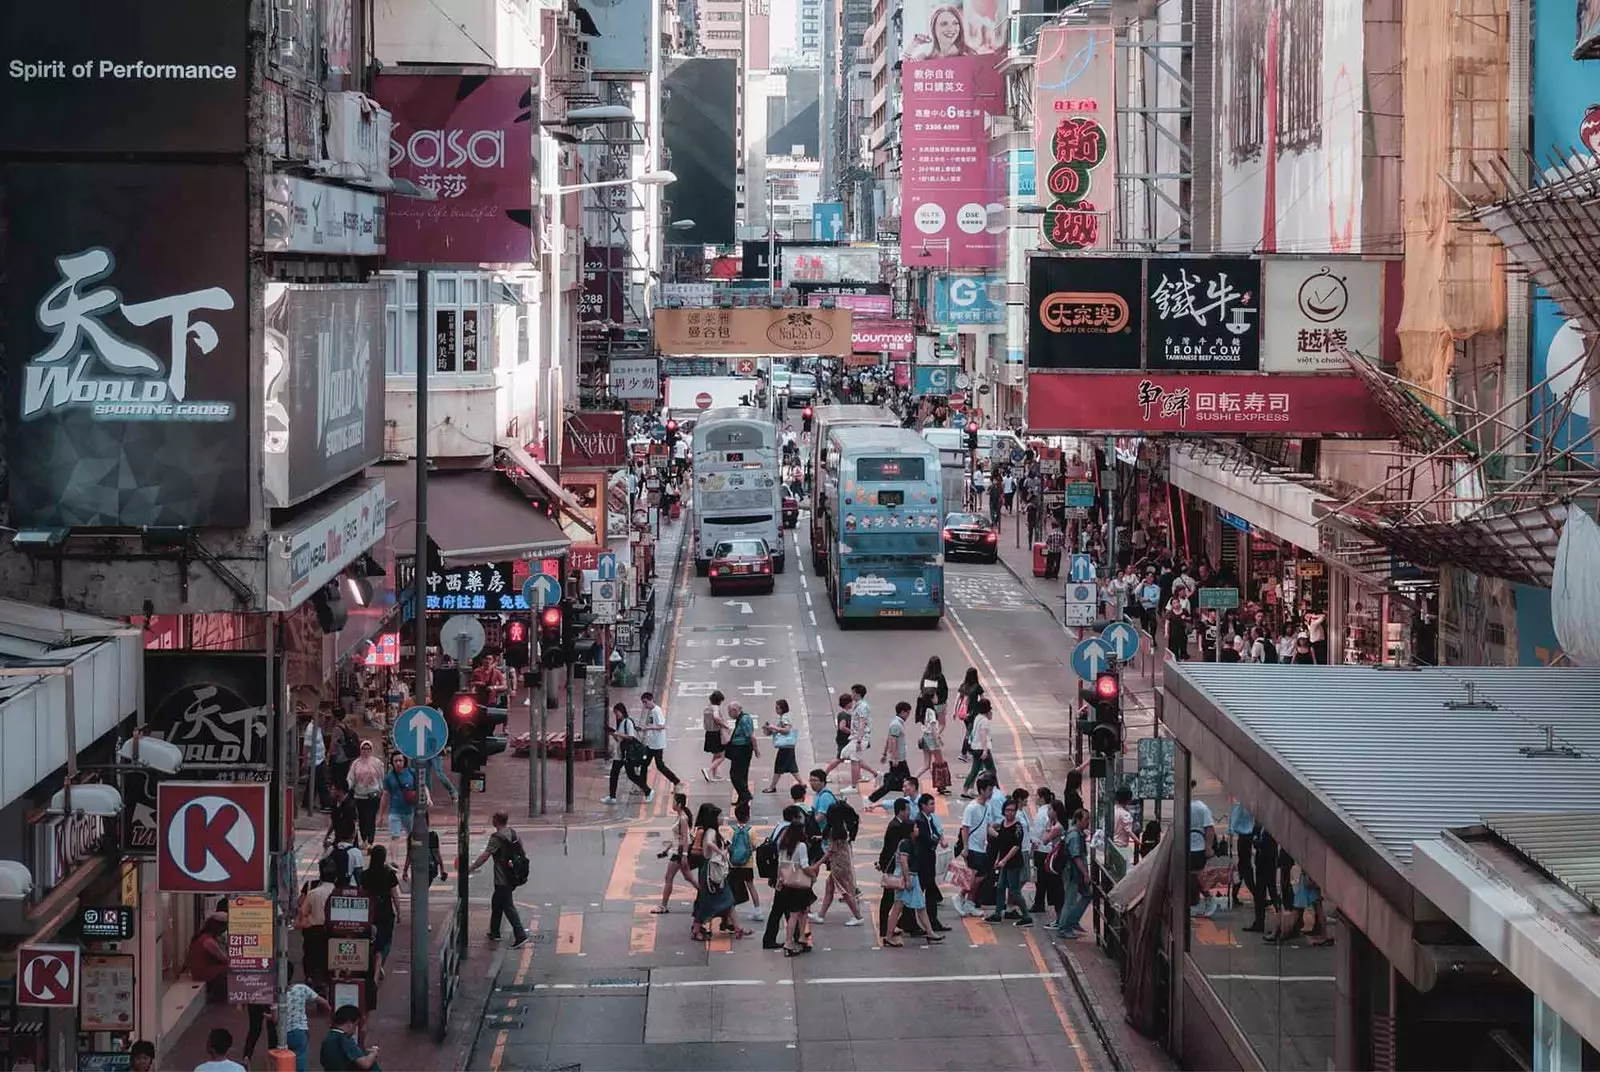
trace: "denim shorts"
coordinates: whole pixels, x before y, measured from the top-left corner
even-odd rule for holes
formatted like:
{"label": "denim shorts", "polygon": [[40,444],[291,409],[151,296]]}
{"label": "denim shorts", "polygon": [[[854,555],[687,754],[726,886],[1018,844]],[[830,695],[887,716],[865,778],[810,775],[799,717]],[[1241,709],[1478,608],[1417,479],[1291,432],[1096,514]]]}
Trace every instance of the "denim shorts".
{"label": "denim shorts", "polygon": [[399,839],[409,836],[412,823],[413,813],[391,807],[388,816],[388,823],[389,835],[391,839]]}

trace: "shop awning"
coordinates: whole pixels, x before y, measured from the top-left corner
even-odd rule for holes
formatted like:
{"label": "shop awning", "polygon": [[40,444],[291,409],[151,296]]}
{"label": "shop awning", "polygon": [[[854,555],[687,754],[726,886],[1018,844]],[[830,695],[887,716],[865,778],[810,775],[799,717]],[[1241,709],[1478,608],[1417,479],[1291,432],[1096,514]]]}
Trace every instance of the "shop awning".
{"label": "shop awning", "polygon": [[1230,465],[1228,454],[1197,443],[1173,443],[1169,456],[1169,483],[1236,516],[1254,527],[1315,554],[1320,548],[1316,504],[1332,502],[1330,498],[1306,486],[1268,472],[1243,472],[1241,465]]}
{"label": "shop awning", "polygon": [[564,488],[552,475],[523,448],[515,445],[502,445],[497,449],[505,455],[509,462],[522,472],[557,503],[561,511],[591,535],[595,534],[594,526],[575,496]]}
{"label": "shop awning", "polygon": [[[428,536],[446,562],[486,562],[529,557],[563,557],[571,543],[559,526],[533,505],[508,477],[493,469],[433,470],[428,478]],[[384,475],[391,505],[388,521],[396,555],[415,556],[415,462],[372,470]]]}

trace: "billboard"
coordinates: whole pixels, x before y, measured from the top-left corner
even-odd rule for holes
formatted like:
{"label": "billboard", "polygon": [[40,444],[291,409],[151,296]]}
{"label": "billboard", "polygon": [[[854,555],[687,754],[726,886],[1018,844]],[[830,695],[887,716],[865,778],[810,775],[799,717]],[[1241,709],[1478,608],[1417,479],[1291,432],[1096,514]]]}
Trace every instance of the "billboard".
{"label": "billboard", "polygon": [[[907,267],[928,269],[993,268],[1000,263],[1004,195],[989,157],[988,118],[1005,112],[1005,77],[995,68],[996,55],[960,53],[905,64],[903,77],[902,188],[901,261]],[[953,31],[953,6],[941,4],[930,17],[938,20],[941,42]],[[910,4],[905,15],[908,34],[913,24]]]}
{"label": "billboard", "polygon": [[1029,375],[1027,403],[1029,429],[1038,434],[1095,432],[1139,435],[1160,432],[1271,436],[1343,435],[1383,439],[1396,434],[1393,425],[1358,376],[1207,375],[1124,372],[1120,373],[1036,373]]}
{"label": "billboard", "polygon": [[852,318],[852,350],[857,353],[888,353],[897,357],[907,357],[915,351],[915,325],[909,320],[879,320]]}
{"label": "billboard", "polygon": [[62,0],[46,4],[18,2],[0,4],[0,153],[243,153],[247,147],[250,85],[247,6],[204,0],[167,0],[153,4],[108,4],[100,0]]}
{"label": "billboard", "polygon": [[264,179],[263,216],[263,249],[270,252],[297,252],[350,256],[379,256],[385,253],[387,225],[385,196],[305,179],[274,171]]}
{"label": "billboard", "polygon": [[692,57],[667,59],[664,85],[667,95],[662,108],[662,137],[678,181],[665,187],[662,195],[671,205],[674,218],[695,220],[695,227],[680,238],[668,241],[689,242],[696,246],[729,246],[735,242],[736,174],[739,150],[736,140],[737,61],[730,58]]}
{"label": "billboard", "polygon": [[563,469],[606,468],[622,468],[626,463],[626,439],[623,413],[614,411],[581,411],[568,415],[563,426]]}
{"label": "billboard", "polygon": [[1070,251],[1109,249],[1114,235],[1115,173],[1115,44],[1111,27],[1049,27],[1040,30],[1035,91],[1035,157],[1044,172],[1044,183],[1038,191],[1039,203],[1048,206],[1040,226],[1045,247]]}
{"label": "billboard", "polygon": [[585,31],[584,37],[588,50],[588,72],[596,78],[642,79],[650,70],[649,36],[653,18],[651,0],[593,0],[583,6],[599,35]]}
{"label": "billboard", "polygon": [[931,306],[930,325],[945,329],[977,326],[982,327],[1002,325],[1005,317],[1004,280],[999,274],[982,275],[935,275],[930,278]]}
{"label": "billboard", "polygon": [[1261,333],[1261,262],[1252,258],[1174,257],[1149,259],[1146,270],[1145,329],[1146,368],[1200,371],[1252,371],[1259,368]]}
{"label": "billboard", "polygon": [[244,527],[250,520],[252,473],[248,266],[247,173],[242,165],[87,163],[12,163],[2,171],[10,247],[0,252],[9,273],[4,291],[9,525],[21,527]]}
{"label": "billboard", "polygon": [[814,202],[812,208],[812,232],[814,239],[836,242],[844,240],[845,208],[843,202]]}
{"label": "billboard", "polygon": [[395,265],[524,265],[533,259],[533,138],[538,114],[534,76],[528,73],[450,74],[382,73],[375,79],[373,95],[393,116],[390,147],[391,176],[435,193],[437,201],[391,197],[389,209],[388,257]]}
{"label": "billboard", "polygon": [[264,358],[264,484],[266,505],[279,509],[300,502],[378,460],[382,453],[384,422],[384,296],[379,285],[299,285],[273,282],[266,284]]}
{"label": "billboard", "polygon": [[1383,320],[1384,263],[1376,261],[1268,258],[1263,261],[1263,332],[1261,368],[1270,372],[1339,372],[1347,369],[1341,348],[1379,362]]}
{"label": "billboard", "polygon": [[812,306],[820,306],[824,300],[831,300],[836,307],[850,309],[856,317],[861,317],[882,319],[893,317],[893,297],[888,294],[865,294],[835,293],[824,290],[812,292],[804,296],[806,304]]}
{"label": "billboard", "polygon": [[799,309],[748,308],[707,310],[689,309],[658,309],[654,311],[654,341],[660,354],[675,356],[763,355],[809,355],[843,357],[851,353],[851,311],[844,309]]}
{"label": "billboard", "polygon": [[1026,363],[1030,369],[1133,370],[1141,367],[1143,344],[1143,265],[1139,258],[1111,257],[1031,257],[1029,261],[1029,327]]}
{"label": "billboard", "polygon": [[583,285],[579,297],[579,318],[581,322],[622,322],[626,307],[627,258],[628,252],[624,247],[593,244],[584,242]]}
{"label": "billboard", "polygon": [[784,246],[780,252],[780,278],[789,285],[802,282],[821,283],[875,283],[881,281],[881,261],[878,246],[840,247],[806,246]]}

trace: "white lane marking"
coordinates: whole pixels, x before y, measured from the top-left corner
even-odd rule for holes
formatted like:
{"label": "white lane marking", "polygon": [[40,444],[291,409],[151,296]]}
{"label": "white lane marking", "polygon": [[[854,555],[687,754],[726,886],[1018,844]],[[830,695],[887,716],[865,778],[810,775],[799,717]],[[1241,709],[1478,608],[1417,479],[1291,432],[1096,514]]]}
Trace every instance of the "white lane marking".
{"label": "white lane marking", "polygon": [[809,624],[814,627],[818,625],[814,609],[807,612],[808,615]]}
{"label": "white lane marking", "polygon": [[947,607],[947,613],[965,636],[987,669],[993,682],[1003,693],[1020,720],[1030,733],[1034,733],[1034,728],[1022,708],[998,673],[995,667],[973,634],[953,608]]}
{"label": "white lane marking", "polygon": [[1337,981],[1335,976],[1308,975],[1302,976],[1285,976],[1262,974],[1210,974],[1206,977],[1211,980],[1228,981],[1280,982],[1333,983]]}
{"label": "white lane marking", "polygon": [[[816,639],[817,649],[819,654],[825,654],[825,650],[820,633]],[[814,613],[813,615],[813,624],[814,622]]]}
{"label": "white lane marking", "polygon": [[812,606],[813,602],[811,594],[807,590],[804,595],[808,607]]}
{"label": "white lane marking", "polygon": [[[563,983],[537,983],[532,987],[536,991],[682,989],[735,987],[850,985],[891,985],[925,983],[986,983],[1064,978],[1063,972],[1020,973],[968,974],[872,977],[868,976],[769,979],[646,980],[617,980],[583,984]],[[1212,976],[1211,978],[1244,978],[1248,977]],[[1277,978],[1264,976],[1247,978]]]}
{"label": "white lane marking", "polygon": [[730,600],[726,600],[723,605],[736,607],[740,608],[740,614],[747,615],[754,613],[748,601]]}

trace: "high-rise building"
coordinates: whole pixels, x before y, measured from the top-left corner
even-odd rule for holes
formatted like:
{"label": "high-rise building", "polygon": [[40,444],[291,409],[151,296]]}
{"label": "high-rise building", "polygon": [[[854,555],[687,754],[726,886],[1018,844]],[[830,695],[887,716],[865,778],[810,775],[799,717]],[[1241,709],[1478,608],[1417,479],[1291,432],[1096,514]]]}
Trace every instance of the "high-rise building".
{"label": "high-rise building", "polygon": [[817,66],[821,63],[823,47],[824,0],[796,0],[796,47],[800,66]]}

